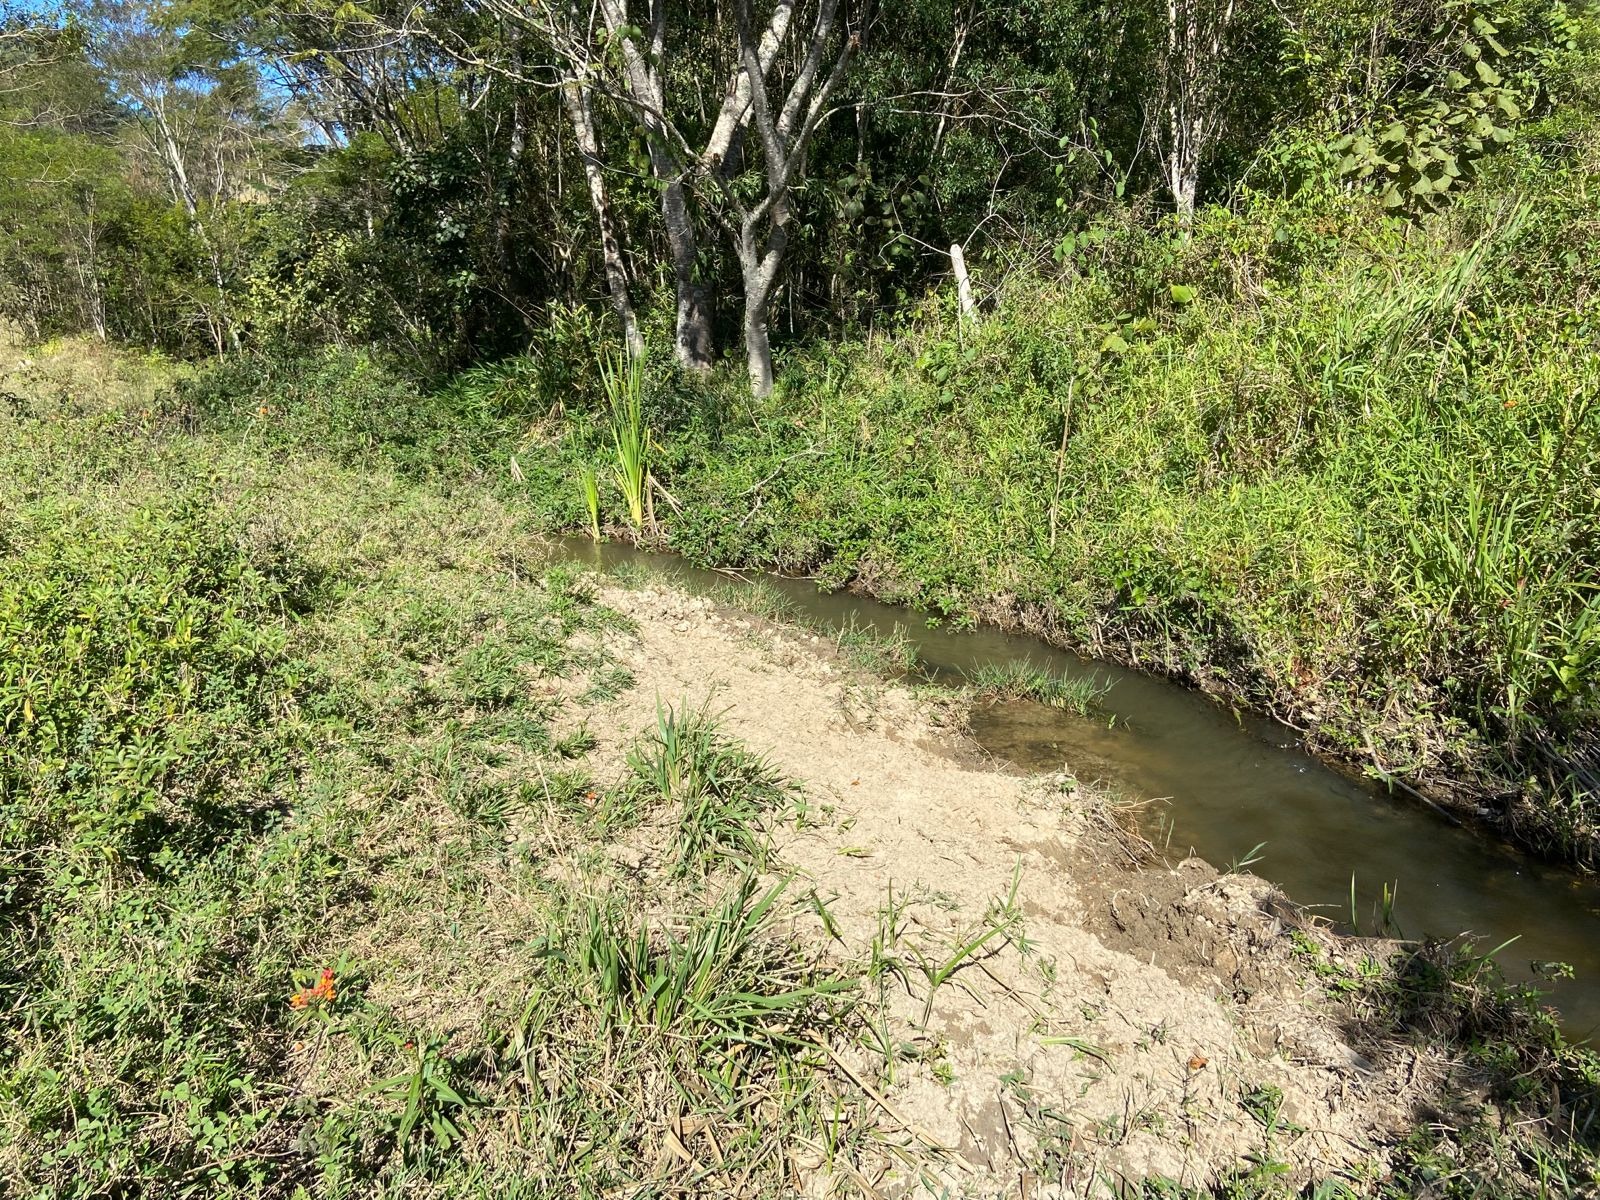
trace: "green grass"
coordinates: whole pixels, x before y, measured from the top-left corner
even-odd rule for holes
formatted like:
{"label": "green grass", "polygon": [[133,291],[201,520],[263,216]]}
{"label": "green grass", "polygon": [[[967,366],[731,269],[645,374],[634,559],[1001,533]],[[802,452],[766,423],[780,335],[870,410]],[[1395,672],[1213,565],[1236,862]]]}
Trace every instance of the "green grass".
{"label": "green grass", "polygon": [[70,386],[0,418],[0,1081],[0,1192],[29,1196],[497,1194],[608,1194],[660,1158],[663,1121],[673,1121],[704,1185],[776,1194],[788,1179],[790,1135],[823,1137],[825,1091],[811,1032],[829,1036],[851,1007],[850,988],[777,930],[793,901],[749,872],[767,857],[759,818],[790,789],[700,713],[684,713],[683,737],[654,759],[668,784],[652,800],[681,835],[675,852],[687,885],[614,876],[592,813],[602,791],[577,761],[592,745],[583,710],[632,684],[603,646],[626,623],[595,602],[590,577],[545,563],[538,539],[487,488],[431,484],[286,446],[265,454],[249,428],[190,437],[141,383],[123,390],[111,371],[98,404]]}
{"label": "green grass", "polygon": [[[649,473],[673,499],[639,538],[717,567],[770,567],[912,606],[935,621],[1015,623],[1069,647],[1166,673],[1294,723],[1320,751],[1473,812],[1486,806],[1509,834],[1554,856],[1592,863],[1600,852],[1600,803],[1594,769],[1600,672],[1599,512],[1600,370],[1592,350],[1600,236],[1588,183],[1600,156],[1592,128],[1538,130],[1499,158],[1449,211],[1401,225],[1347,197],[1251,198],[1232,213],[1213,209],[1183,241],[1113,211],[1050,274],[997,261],[979,266],[1000,285],[982,325],[966,329],[939,295],[870,336],[791,348],[772,399],[751,401],[735,371],[703,381],[654,372],[635,424],[650,431]],[[589,529],[587,498],[573,482],[612,440],[612,413],[599,386],[553,401],[507,388],[468,403],[462,386],[418,387],[368,356],[334,355],[207,371],[185,386],[185,419],[277,449],[314,443],[354,462],[364,454],[417,478],[486,479],[546,528]],[[606,488],[598,503],[615,528],[636,521],[632,482]]]}
{"label": "green grass", "polygon": [[[594,761],[584,710],[632,685],[604,645],[626,623],[597,602],[591,577],[548,564],[517,491],[377,446],[264,444],[252,425],[195,433],[189,413],[164,406],[144,372],[54,388],[0,418],[0,955],[0,1190],[24,1196],[612,1195],[658,1178],[662,1189],[781,1196],[793,1191],[795,1146],[847,1166],[876,1152],[872,1107],[818,1042],[892,1045],[873,992],[918,973],[927,1004],[968,965],[1015,936],[1016,889],[949,944],[912,949],[893,899],[869,963],[840,969],[791,932],[799,914],[830,922],[820,895],[757,873],[773,863],[766,828],[796,793],[702,708],[664,706],[623,761]],[[1534,996],[1497,987],[1481,957],[1419,957],[1402,972],[1312,967],[1371,1029],[1461,1047],[1463,1095],[1487,1087],[1515,1123],[1420,1131],[1377,1194],[1410,1195],[1434,1183],[1457,1195],[1583,1194],[1593,1183],[1593,1058],[1565,1044]],[[1285,1196],[1275,1154],[1287,1134],[1264,1092],[1251,1099],[1264,1144],[1216,1194]],[[1074,1162],[1070,1131],[1038,1104],[1029,1116],[1059,1133],[1030,1164],[1043,1177]],[[617,868],[613,841],[659,835],[666,851],[640,870]],[[877,644],[859,630],[836,633],[846,654]],[[1178,1185],[1149,1180],[1145,1195],[1188,1195]]]}
{"label": "green grass", "polygon": [[1037,666],[1025,660],[1008,660],[984,665],[970,674],[968,682],[980,696],[996,700],[1027,699],[1087,716],[1096,713],[1109,686],[1096,676],[1075,676]]}
{"label": "green grass", "polygon": [[721,860],[736,859],[755,868],[765,867],[762,827],[768,813],[788,799],[791,790],[768,765],[724,733],[708,707],[664,704],[658,700],[656,724],[628,751],[627,764],[633,778],[627,794],[631,807],[666,804],[680,813],[672,852],[675,875],[702,874]]}

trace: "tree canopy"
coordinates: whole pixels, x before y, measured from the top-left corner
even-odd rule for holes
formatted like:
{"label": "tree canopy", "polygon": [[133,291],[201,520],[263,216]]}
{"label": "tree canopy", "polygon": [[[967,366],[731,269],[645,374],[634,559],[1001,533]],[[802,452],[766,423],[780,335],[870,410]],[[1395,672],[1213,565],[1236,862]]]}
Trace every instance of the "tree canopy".
{"label": "tree canopy", "polygon": [[0,24],[0,206],[5,213],[0,311],[35,337],[81,329],[182,354],[222,354],[245,345],[387,342],[436,370],[512,352],[573,307],[607,314],[622,342],[668,344],[691,370],[743,355],[757,392],[772,384],[772,330],[789,339],[871,322],[915,302],[950,271],[952,244],[978,260],[1040,261],[1109,208],[1185,225],[1200,204],[1234,204],[1253,194],[1372,193],[1400,220],[1447,204],[1563,85],[1588,18],[1563,0],[1074,0],[985,6],[972,0],[606,0],[596,5],[334,3],[312,0],[256,8],[225,0],[85,0],[51,11],[11,10]]}

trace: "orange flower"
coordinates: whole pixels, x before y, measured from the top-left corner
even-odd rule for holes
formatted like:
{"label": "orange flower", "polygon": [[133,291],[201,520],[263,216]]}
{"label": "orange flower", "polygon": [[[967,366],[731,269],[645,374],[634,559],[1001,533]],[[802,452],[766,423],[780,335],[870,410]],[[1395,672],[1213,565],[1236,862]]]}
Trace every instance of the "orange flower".
{"label": "orange flower", "polygon": [[263,416],[267,415],[269,410],[267,405],[262,404],[258,409],[258,413]]}
{"label": "orange flower", "polygon": [[336,998],[335,975],[332,969],[324,968],[317,982],[313,987],[296,991],[290,998],[291,1007],[295,1009],[304,1009],[315,1003],[332,1004]]}

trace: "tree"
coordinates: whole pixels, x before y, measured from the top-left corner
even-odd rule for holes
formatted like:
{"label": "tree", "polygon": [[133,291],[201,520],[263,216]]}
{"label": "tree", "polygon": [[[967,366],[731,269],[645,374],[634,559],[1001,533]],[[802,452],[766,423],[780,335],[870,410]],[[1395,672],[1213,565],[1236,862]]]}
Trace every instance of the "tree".
{"label": "tree", "polygon": [[1165,0],[1165,49],[1158,59],[1153,107],[1162,174],[1183,226],[1191,223],[1195,209],[1200,169],[1207,150],[1220,130],[1225,112],[1224,85],[1238,0]]}
{"label": "tree", "polygon": [[242,194],[251,180],[261,159],[261,144],[273,138],[272,122],[261,106],[258,79],[251,67],[232,61],[231,47],[178,23],[177,13],[151,0],[93,0],[84,11],[91,31],[90,56],[124,110],[146,153],[164,178],[174,204],[180,207],[208,262],[211,290],[195,295],[218,352],[240,346],[238,326],[230,310],[226,258],[215,220],[222,207]]}
{"label": "tree", "polygon": [[[744,332],[748,370],[754,395],[770,394],[774,376],[767,314],[788,243],[788,226],[793,217],[793,188],[802,173],[810,143],[860,43],[859,31],[842,36],[827,63],[838,13],[838,0],[819,1],[803,58],[791,76],[776,115],[767,90],[783,38],[770,24],[759,47],[753,34],[749,0],[738,0],[737,15],[744,93],[732,92],[740,106],[747,106],[759,137],[763,194],[752,203],[743,200],[737,187],[723,189],[736,220],[728,220],[743,281]],[[725,166],[736,151],[731,139],[722,160]]]}

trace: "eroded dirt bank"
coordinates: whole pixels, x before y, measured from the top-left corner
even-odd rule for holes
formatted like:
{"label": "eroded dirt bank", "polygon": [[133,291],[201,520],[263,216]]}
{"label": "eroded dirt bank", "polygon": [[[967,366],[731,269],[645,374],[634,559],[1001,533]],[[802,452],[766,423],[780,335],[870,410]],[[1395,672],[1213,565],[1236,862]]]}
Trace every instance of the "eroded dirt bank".
{"label": "eroded dirt bank", "polygon": [[911,1185],[974,1194],[1096,1194],[1156,1175],[1199,1187],[1256,1163],[1285,1167],[1293,1181],[1381,1174],[1388,1151],[1417,1122],[1419,1099],[1441,1066],[1409,1051],[1359,1053],[1341,1015],[1304,961],[1308,938],[1336,956],[1340,949],[1305,923],[1272,887],[1250,876],[1224,876],[1193,858],[1173,866],[1144,864],[1104,796],[1065,777],[1027,779],[980,759],[943,712],[905,687],[864,678],[819,638],[774,627],[658,586],[607,589],[602,600],[637,621],[637,633],[615,649],[636,685],[590,719],[600,760],[612,760],[663,703],[710,706],[727,729],[804,787],[803,818],[777,832],[775,870],[793,870],[822,903],[798,931],[837,959],[859,965],[883,999],[884,1024],[839,1056],[875,1097],[887,1153],[876,1165],[813,1163],[815,1189],[842,1172],[888,1195]]}

